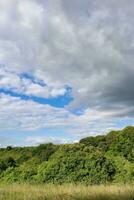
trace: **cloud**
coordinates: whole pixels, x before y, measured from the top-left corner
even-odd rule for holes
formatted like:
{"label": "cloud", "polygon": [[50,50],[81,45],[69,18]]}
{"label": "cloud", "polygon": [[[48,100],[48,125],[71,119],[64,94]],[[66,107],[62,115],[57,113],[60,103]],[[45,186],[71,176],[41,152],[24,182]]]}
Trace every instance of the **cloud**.
{"label": "cloud", "polygon": [[31,137],[27,137],[25,141],[25,142],[29,143],[33,145],[37,145],[47,143],[62,144],[70,143],[74,142],[74,141],[68,138],[54,137],[48,137],[44,136],[42,137],[38,136],[35,136]]}
{"label": "cloud", "polygon": [[[71,132],[76,132],[80,134],[91,131],[97,132],[100,126],[100,131],[105,130],[109,127],[115,127],[115,121],[127,118],[133,118],[134,102],[134,77],[134,59],[133,55],[134,51],[134,34],[133,18],[134,2],[131,0],[127,1],[123,0],[116,1],[98,0],[94,1],[88,0],[54,0],[56,1],[48,0],[30,0],[24,1],[8,0],[5,2],[0,2],[0,63],[6,66],[6,71],[0,68],[0,86],[25,94],[45,98],[61,96],[65,95],[67,91],[67,86],[72,88],[73,101],[65,108],[55,110],[47,105],[39,105],[31,101],[23,101],[18,98],[13,99],[9,97],[2,96],[0,101],[3,114],[0,118],[4,119],[15,114],[13,122],[7,126],[11,128],[34,129],[49,126],[68,126]],[[41,80],[47,85],[43,86],[25,78],[21,78],[17,75],[25,72],[30,73],[38,80]],[[73,110],[82,111],[81,115],[73,114]],[[28,114],[26,110],[30,110]]]}
{"label": "cloud", "polygon": [[40,97],[45,98],[52,98],[60,96],[64,96],[67,92],[67,87],[65,86],[49,86],[45,84],[44,80],[42,80],[42,85],[40,82],[41,80],[39,80],[33,77],[31,77],[25,74],[19,74],[13,71],[7,69],[6,67],[2,66],[0,68],[0,88],[4,89],[5,90],[10,90],[19,94],[27,95],[32,96]]}
{"label": "cloud", "polygon": [[74,114],[69,111],[65,108],[56,108],[46,104],[45,105],[37,103],[31,100],[23,100],[20,98],[16,97],[12,97],[8,95],[2,94],[0,94],[0,130],[27,130],[31,131],[38,130],[44,128],[63,128],[67,130],[68,134],[75,134],[82,137],[83,136],[89,134],[102,133],[105,129],[109,129],[114,128],[116,124],[112,116],[116,114],[118,119],[118,113],[122,113],[121,112],[117,110],[111,112],[104,112],[106,111],[101,112],[93,110],[87,109],[85,110],[83,114],[79,115]]}
{"label": "cloud", "polygon": [[[0,7],[2,11],[1,30],[1,43],[0,48],[1,62],[17,70],[30,70],[35,76],[41,74],[41,76],[45,82],[54,85],[58,84],[60,87],[66,84],[73,88],[74,101],[72,104],[73,107],[77,107],[82,105],[91,106],[100,102],[104,110],[105,108],[104,104],[126,104],[126,100],[133,105],[133,101],[129,98],[133,99],[133,89],[131,86],[128,93],[127,86],[133,85],[133,79],[128,77],[133,77],[134,72],[133,67],[133,53],[134,49],[133,26],[133,10],[134,4],[131,0],[129,4],[124,1],[119,1],[119,2],[112,0],[110,3],[104,0],[93,2],[89,0],[79,1],[66,1],[58,0],[54,3],[50,0],[45,2],[43,1],[26,1],[22,2],[13,0],[12,4],[10,0],[7,4],[1,3]],[[40,89],[32,87],[29,91],[33,90],[40,94]],[[60,92],[64,93],[63,87]],[[56,94],[53,90],[52,94]],[[13,9],[13,4],[15,9]]]}

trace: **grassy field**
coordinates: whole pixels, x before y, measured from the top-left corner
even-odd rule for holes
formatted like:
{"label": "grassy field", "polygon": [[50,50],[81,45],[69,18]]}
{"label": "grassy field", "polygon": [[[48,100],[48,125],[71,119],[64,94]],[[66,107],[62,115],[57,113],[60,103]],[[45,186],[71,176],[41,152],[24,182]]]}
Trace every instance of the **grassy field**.
{"label": "grassy field", "polygon": [[22,185],[13,184],[11,185],[0,185],[0,200],[134,200],[134,186],[105,186],[92,186],[72,185],[65,185],[61,186],[47,185],[27,185],[29,184]]}

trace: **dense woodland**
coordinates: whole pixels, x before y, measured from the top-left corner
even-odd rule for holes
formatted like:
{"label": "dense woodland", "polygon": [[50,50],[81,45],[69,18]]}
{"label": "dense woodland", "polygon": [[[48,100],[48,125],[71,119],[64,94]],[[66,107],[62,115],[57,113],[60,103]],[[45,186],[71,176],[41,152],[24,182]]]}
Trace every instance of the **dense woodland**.
{"label": "dense woodland", "polygon": [[66,183],[80,183],[89,184],[124,183],[129,183],[134,182],[134,127],[127,127],[120,131],[112,131],[106,135],[93,137],[88,137],[83,139],[78,143],[73,144],[55,145],[50,143],[48,144],[42,144],[36,147],[14,147],[9,146],[6,148],[0,148],[0,182],[19,182],[42,183],[55,183],[59,184]]}

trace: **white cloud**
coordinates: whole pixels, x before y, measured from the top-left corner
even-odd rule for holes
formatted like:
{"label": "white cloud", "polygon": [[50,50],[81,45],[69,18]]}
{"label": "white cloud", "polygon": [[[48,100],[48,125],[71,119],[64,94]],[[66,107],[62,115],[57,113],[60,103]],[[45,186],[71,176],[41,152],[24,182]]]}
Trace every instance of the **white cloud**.
{"label": "white cloud", "polygon": [[64,96],[65,95],[67,91],[65,87],[66,86],[61,86],[63,87],[56,85],[54,86],[42,85],[38,83],[38,80],[32,81],[29,77],[29,79],[22,76],[21,76],[13,71],[7,70],[8,69],[2,66],[0,68],[0,88],[12,90],[14,92],[16,92],[20,94],[23,94],[31,96],[35,96],[45,98],[56,97],[60,96]]}
{"label": "white cloud", "polygon": [[[112,116],[113,116],[113,110],[110,115],[110,112],[101,112],[93,110],[87,109],[83,114],[78,116],[68,111],[64,108],[58,108],[52,107],[48,105],[42,105],[32,101],[28,101],[20,99],[21,98],[14,97],[8,96],[10,95],[1,94],[0,97],[0,130],[38,130],[44,128],[64,128],[68,133],[69,134],[75,134],[81,137],[90,134],[103,133],[104,130],[107,130],[116,127],[116,123]],[[114,111],[114,115],[118,114],[119,111]]]}
{"label": "white cloud", "polygon": [[0,87],[6,88],[5,87],[9,89],[9,88],[13,88],[18,87],[21,83],[19,82],[21,82],[19,77],[15,74],[11,72],[5,70],[4,67],[0,67]]}
{"label": "white cloud", "polygon": [[70,143],[74,142],[74,141],[68,138],[54,137],[42,136],[44,137],[38,136],[34,136],[30,137],[27,137],[25,141],[26,142],[32,145],[37,145],[47,143],[62,144]]}
{"label": "white cloud", "polygon": [[[70,1],[56,0],[54,3],[52,0],[44,1],[29,0],[23,2],[14,0],[12,1],[8,0],[7,3],[1,3],[0,6],[1,15],[0,28],[0,59],[3,64],[17,71],[31,71],[35,76],[39,76],[39,70],[41,76],[45,82],[53,86],[58,83],[59,91],[54,88],[51,92],[52,95],[59,94],[64,94],[65,90],[64,85],[68,85],[73,88],[74,101],[70,106],[75,107],[84,106],[88,107],[94,105],[101,104],[103,109],[106,107],[102,104],[115,104],[126,103],[126,95],[133,94],[133,88],[131,88],[129,93],[124,89],[126,84],[129,85],[131,80],[127,77],[134,75],[133,64],[134,63],[133,56],[134,45],[133,28],[133,11],[134,5],[133,1],[118,1],[112,0],[111,2],[100,0],[93,2],[89,0],[79,1]],[[41,87],[35,86],[33,90],[35,94],[35,91],[42,96]],[[117,94],[123,92],[124,96],[121,97]],[[29,92],[31,93],[31,89],[29,88]],[[47,94],[46,90],[43,94]]]}
{"label": "white cloud", "polygon": [[[0,100],[1,122],[1,128],[36,129],[48,127],[62,126],[70,128],[70,132],[77,132],[77,134],[87,134],[90,132],[94,132],[102,131],[115,126],[115,119],[133,118],[134,92],[134,67],[133,69],[134,59],[133,55],[134,49],[134,28],[133,23],[134,11],[134,3],[132,0],[128,1],[122,0],[117,1],[113,0],[110,1],[100,0],[93,1],[89,0],[54,0],[49,0],[45,1],[41,0],[30,0],[24,1],[10,0],[0,1],[0,62],[6,66],[5,69],[0,67],[0,87],[8,88],[24,94],[47,98],[66,94],[66,84],[72,88],[74,99],[69,106],[63,109],[54,108],[47,105],[40,105],[31,101],[23,101],[20,99],[2,95]],[[22,72],[28,72],[33,74],[35,78],[43,80],[48,85],[44,87],[17,75]],[[70,112],[75,108],[83,108],[83,114],[78,116]],[[3,123],[6,119],[6,124]]]}

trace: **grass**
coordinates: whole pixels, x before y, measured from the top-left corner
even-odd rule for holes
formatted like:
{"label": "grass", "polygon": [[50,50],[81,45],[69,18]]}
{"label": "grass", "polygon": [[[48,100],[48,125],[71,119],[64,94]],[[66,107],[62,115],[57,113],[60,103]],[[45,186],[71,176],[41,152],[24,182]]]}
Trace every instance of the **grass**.
{"label": "grass", "polygon": [[13,184],[11,185],[0,185],[0,200],[134,200],[134,186],[127,185],[119,186],[102,186],[104,185],[98,186],[93,186],[73,185],[60,185],[62,186],[54,185],[43,185],[17,184]]}

